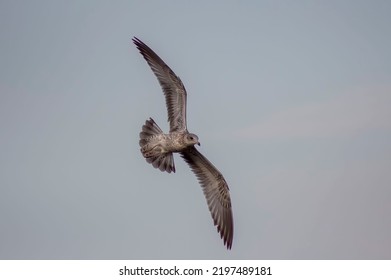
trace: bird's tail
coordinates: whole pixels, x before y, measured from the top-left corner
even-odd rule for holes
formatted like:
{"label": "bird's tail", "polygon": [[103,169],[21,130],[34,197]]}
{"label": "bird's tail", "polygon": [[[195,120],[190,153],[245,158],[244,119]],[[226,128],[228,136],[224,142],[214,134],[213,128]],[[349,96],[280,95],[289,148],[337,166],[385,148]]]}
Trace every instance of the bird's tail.
{"label": "bird's tail", "polygon": [[172,152],[164,152],[157,138],[158,135],[163,134],[163,132],[160,128],[151,117],[148,121],[147,119],[145,123],[142,127],[142,131],[140,133],[140,137],[139,144],[141,148],[141,152],[146,159],[147,162],[152,164],[156,168],[158,168],[162,171],[167,171],[168,173],[175,172],[175,168],[173,156]]}

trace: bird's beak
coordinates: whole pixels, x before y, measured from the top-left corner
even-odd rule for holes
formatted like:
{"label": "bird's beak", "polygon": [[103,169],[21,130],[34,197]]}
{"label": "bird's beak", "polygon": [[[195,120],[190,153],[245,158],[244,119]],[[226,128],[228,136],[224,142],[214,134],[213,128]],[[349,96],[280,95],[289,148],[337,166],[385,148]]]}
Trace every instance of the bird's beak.
{"label": "bird's beak", "polygon": [[202,145],[199,143],[201,142],[196,143],[198,144],[198,146]]}

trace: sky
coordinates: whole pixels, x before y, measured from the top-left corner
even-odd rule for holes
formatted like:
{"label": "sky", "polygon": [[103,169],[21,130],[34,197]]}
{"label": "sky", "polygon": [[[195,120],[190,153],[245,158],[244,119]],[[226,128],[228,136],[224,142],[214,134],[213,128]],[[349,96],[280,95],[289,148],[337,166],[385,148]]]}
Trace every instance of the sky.
{"label": "sky", "polygon": [[[391,72],[390,1],[45,1],[18,1],[0,1],[0,259],[391,259]],[[189,131],[198,135],[201,145],[199,149],[223,174],[230,187],[235,229],[232,251],[226,250],[214,226],[201,189],[193,173],[179,155],[175,156],[176,174],[162,173],[146,162],[139,150],[139,132],[146,119],[152,117],[163,130],[169,132],[164,96],[154,75],[131,41],[132,36],[137,36],[157,52],[182,80],[188,92],[187,117]]]}

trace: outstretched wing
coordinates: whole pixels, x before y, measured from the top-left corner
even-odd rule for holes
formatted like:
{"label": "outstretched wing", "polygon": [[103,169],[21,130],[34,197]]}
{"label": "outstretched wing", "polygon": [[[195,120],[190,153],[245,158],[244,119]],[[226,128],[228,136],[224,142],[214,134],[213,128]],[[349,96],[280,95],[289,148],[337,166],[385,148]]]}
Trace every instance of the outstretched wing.
{"label": "outstretched wing", "polygon": [[233,219],[229,189],[228,185],[222,175],[212,163],[205,157],[193,146],[192,146],[181,152],[181,155],[188,164],[196,176],[203,189],[211,215],[220,235],[228,249],[231,249],[233,240]]}
{"label": "outstretched wing", "polygon": [[187,94],[184,85],[180,79],[166,64],[157,54],[138,38],[134,37],[133,41],[137,48],[143,56],[156,76],[162,88],[165,95],[167,109],[168,111],[168,120],[170,124],[170,132],[175,132],[187,130],[186,119],[186,104]]}

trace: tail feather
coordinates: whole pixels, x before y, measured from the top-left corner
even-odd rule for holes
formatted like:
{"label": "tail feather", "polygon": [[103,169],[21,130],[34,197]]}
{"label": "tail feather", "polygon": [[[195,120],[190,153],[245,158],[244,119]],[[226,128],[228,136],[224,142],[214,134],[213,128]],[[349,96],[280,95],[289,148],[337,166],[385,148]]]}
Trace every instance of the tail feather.
{"label": "tail feather", "polygon": [[150,157],[146,159],[148,163],[151,163],[155,168],[159,168],[162,172],[166,171],[169,173],[174,172],[175,174],[175,167],[174,163],[173,154],[171,153],[167,153],[169,154],[166,154],[154,157]]}
{"label": "tail feather", "polygon": [[141,148],[141,151],[147,162],[152,164],[155,168],[159,168],[162,172],[167,171],[168,173],[175,172],[175,167],[173,155],[172,153],[162,153],[162,149],[160,147],[156,146],[149,145],[152,139],[156,136],[164,133],[157,124],[156,124],[152,118],[151,118],[145,122],[140,133],[140,139],[139,144]]}
{"label": "tail feather", "polygon": [[139,135],[140,136],[140,140],[139,142],[140,146],[143,146],[149,142],[149,138],[153,137],[155,135],[162,134],[163,132],[160,128],[154,121],[151,117],[150,119],[146,121],[144,125],[142,126],[142,130]]}

